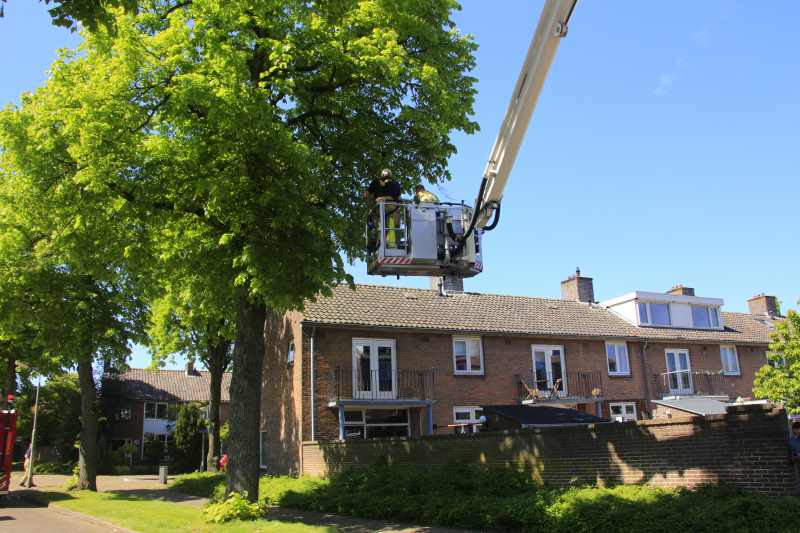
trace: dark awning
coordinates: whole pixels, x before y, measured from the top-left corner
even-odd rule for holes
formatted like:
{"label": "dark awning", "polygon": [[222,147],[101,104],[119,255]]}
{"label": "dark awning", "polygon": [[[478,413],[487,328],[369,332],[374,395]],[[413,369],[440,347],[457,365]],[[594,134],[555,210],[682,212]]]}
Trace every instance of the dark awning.
{"label": "dark awning", "polygon": [[483,409],[494,413],[524,425],[582,424],[605,423],[610,421],[603,418],[568,407],[556,405],[524,405],[507,405],[479,406]]}

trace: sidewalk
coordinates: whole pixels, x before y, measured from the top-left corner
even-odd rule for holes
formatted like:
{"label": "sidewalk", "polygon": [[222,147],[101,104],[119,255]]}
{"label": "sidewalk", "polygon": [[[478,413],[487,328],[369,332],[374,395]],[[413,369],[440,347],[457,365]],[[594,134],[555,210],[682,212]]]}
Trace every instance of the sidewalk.
{"label": "sidewalk", "polygon": [[[269,519],[281,521],[302,523],[307,525],[328,527],[349,533],[452,533],[456,532],[473,533],[482,533],[477,531],[435,527],[430,527],[322,513],[311,511],[270,506]],[[166,486],[158,484],[158,476],[148,476],[97,476],[97,487],[99,492],[118,492],[149,499],[199,507],[206,503],[206,499],[165,490]],[[36,475],[34,481],[37,487],[29,490],[21,488],[12,492],[12,495],[22,495],[35,499],[39,489],[58,489],[70,476]],[[98,523],[96,519],[70,511],[62,510],[67,513],[84,517],[88,521]],[[16,488],[18,481],[12,478],[12,487]],[[62,511],[60,507],[50,503],[50,507]],[[108,528],[97,531],[109,532]],[[30,531],[43,531],[43,529],[34,529]],[[128,531],[121,528],[115,528],[120,531]],[[0,527],[0,533],[5,531]],[[85,529],[87,532],[95,530]]]}

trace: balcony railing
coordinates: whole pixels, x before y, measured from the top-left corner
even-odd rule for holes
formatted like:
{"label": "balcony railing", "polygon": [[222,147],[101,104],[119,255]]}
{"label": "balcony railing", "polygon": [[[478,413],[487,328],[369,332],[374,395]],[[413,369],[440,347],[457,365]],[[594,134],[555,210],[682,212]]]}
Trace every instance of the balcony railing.
{"label": "balcony railing", "polygon": [[368,371],[338,368],[329,372],[330,401],[334,402],[342,400],[391,400],[406,401],[410,400],[431,401],[435,400],[435,392],[434,373],[433,369],[424,371],[394,370],[366,370]]}
{"label": "balcony railing", "polygon": [[517,401],[527,401],[539,399],[584,399],[603,398],[601,372],[552,372],[536,371],[532,369],[526,373],[516,374],[515,379],[517,386]]}
{"label": "balcony railing", "polygon": [[719,396],[728,394],[725,385],[725,375],[720,372],[698,371],[675,371],[655,375],[657,397],[674,396]]}

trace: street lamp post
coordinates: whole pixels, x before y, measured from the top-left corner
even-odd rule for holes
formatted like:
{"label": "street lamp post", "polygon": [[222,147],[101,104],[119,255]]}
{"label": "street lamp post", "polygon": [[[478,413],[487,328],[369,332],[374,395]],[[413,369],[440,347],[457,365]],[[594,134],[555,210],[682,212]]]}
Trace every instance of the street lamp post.
{"label": "street lamp post", "polygon": [[[31,453],[29,461],[28,475],[26,482],[26,488],[30,489],[32,485],[32,481],[34,468],[34,449],[36,433],[36,428],[38,413],[38,405],[39,391],[41,380],[41,373],[37,372],[38,377],[37,380],[37,384],[35,404],[33,427],[31,439]],[[26,364],[19,362],[14,363],[19,367],[27,369],[36,370]]]}

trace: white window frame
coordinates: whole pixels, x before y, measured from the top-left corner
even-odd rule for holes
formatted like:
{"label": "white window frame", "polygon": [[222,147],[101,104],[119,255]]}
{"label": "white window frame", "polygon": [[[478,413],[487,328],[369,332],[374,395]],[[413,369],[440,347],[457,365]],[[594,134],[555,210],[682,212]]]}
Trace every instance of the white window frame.
{"label": "white window frame", "polygon": [[[485,375],[485,368],[482,341],[482,337],[478,336],[453,336],[452,349],[453,347],[453,355],[454,373],[457,375]],[[456,342],[465,342],[466,344],[467,370],[457,370],[456,356],[456,352],[455,348]],[[469,350],[470,343],[475,340],[478,340],[478,345],[481,369],[477,371],[468,369],[472,366],[471,365]]]}
{"label": "white window frame", "polygon": [[[638,420],[638,415],[636,409],[636,404],[629,402],[617,402],[609,404],[609,408],[610,416],[613,422],[623,422],[634,421]],[[621,415],[613,415],[613,407],[621,407],[622,413]],[[626,407],[632,407],[633,413],[627,413]]]}
{"label": "white window frame", "polygon": [[[157,406],[160,404],[166,405],[166,411],[172,406],[177,406],[177,402],[167,402],[153,401],[151,402],[144,402],[143,408],[144,410],[144,420],[170,420],[167,418],[157,418],[157,412],[158,410]],[[147,404],[156,404],[155,413],[156,418],[151,418],[147,417]]]}
{"label": "white window frame", "polygon": [[295,347],[295,342],[292,338],[289,342],[287,358],[287,363],[288,365],[292,365],[294,361]]}
{"label": "white window frame", "polygon": [[[770,365],[775,368],[779,368],[779,362],[777,361],[772,361],[769,359],[769,355],[776,355],[776,352],[772,351],[768,351],[765,355],[767,359],[767,364]],[[781,360],[783,366],[786,366],[786,359],[782,357]]]}
{"label": "white window frame", "polygon": [[[636,300],[636,311],[638,320],[640,325],[647,325],[661,327],[673,327],[674,321],[672,305],[670,302],[646,301]],[[654,324],[652,321],[652,312],[650,308],[650,304],[657,304],[666,305],[668,309],[669,319],[669,324]],[[647,309],[647,321],[643,321],[640,313],[639,304],[645,304]]]}
{"label": "white window frame", "polygon": [[[630,364],[630,360],[627,348],[627,343],[611,342],[606,342],[606,358],[608,371],[609,375],[618,376],[631,376]],[[611,370],[608,352],[609,347],[614,347],[614,353],[618,370],[614,371]],[[620,347],[624,350],[625,365],[627,369],[626,371],[620,371],[619,369],[621,365],[619,364],[620,358]]]}
{"label": "white window frame", "polygon": [[[720,352],[722,360],[723,367],[723,371],[725,375],[731,375],[736,376],[741,375],[741,368],[739,363],[738,352],[734,345],[720,345]],[[736,366],[736,370],[728,370],[726,367],[726,361],[722,354],[724,349],[728,350],[733,352],[733,356],[735,360]]]}
{"label": "white window frame", "polygon": [[261,429],[259,436],[259,458],[260,468],[266,469],[267,467],[265,459],[265,438],[267,431]]}
{"label": "white window frame", "polygon": [[[480,416],[482,416],[484,411],[480,406],[455,406],[453,409],[453,424],[472,424],[473,431],[477,431],[482,424],[480,421]],[[457,419],[457,413],[466,413],[470,415],[468,419]]]}
{"label": "white window frame", "polygon": [[[690,305],[690,315],[692,322],[692,327],[700,329],[712,329],[717,330],[722,329],[722,321],[720,308],[713,306]],[[699,326],[694,323],[694,316],[693,311],[695,308],[706,309],[708,316],[709,322],[709,326]],[[715,312],[717,320],[717,326],[712,326],[711,313],[712,309]]]}
{"label": "white window frame", "polygon": [[141,460],[144,460],[144,455],[147,442],[146,436],[151,435],[157,437],[164,436],[164,456],[161,461],[167,461],[170,459],[169,450],[170,437],[173,433],[162,434],[150,432],[144,432],[143,435],[142,441],[141,456]]}

